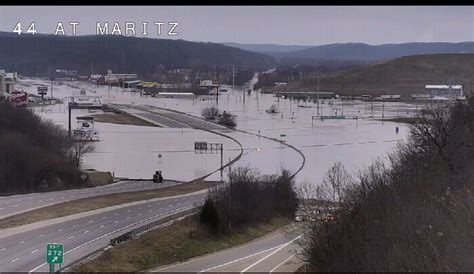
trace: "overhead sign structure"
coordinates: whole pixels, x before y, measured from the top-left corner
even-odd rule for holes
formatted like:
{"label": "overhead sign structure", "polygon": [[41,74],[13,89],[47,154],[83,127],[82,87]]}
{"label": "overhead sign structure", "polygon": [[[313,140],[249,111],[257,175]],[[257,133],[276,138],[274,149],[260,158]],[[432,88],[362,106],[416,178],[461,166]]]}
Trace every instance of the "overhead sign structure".
{"label": "overhead sign structure", "polygon": [[207,150],[207,142],[195,142],[194,145],[195,146],[195,150]]}
{"label": "overhead sign structure", "polygon": [[47,246],[47,263],[50,264],[63,264],[64,254],[64,248],[63,244],[59,243],[48,243]]}

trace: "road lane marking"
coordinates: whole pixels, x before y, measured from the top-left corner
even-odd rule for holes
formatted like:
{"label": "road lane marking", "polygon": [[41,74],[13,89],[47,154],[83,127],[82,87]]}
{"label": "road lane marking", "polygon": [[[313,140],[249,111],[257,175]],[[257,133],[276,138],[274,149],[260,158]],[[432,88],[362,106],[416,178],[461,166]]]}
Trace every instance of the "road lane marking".
{"label": "road lane marking", "polygon": [[6,249],[5,247],[3,248],[1,248],[0,251],[2,251]]}
{"label": "road lane marking", "polygon": [[270,273],[274,271],[279,268],[279,267],[283,265],[292,258],[296,256],[297,255],[293,254],[287,258],[276,266],[271,270],[270,269]]}
{"label": "road lane marking", "polygon": [[60,232],[64,230],[65,229],[59,229],[56,231]]}
{"label": "road lane marking", "polygon": [[87,230],[83,233],[86,234],[90,232]]}
{"label": "road lane marking", "polygon": [[19,242],[20,244],[25,243],[24,239],[23,241]]}
{"label": "road lane marking", "polygon": [[269,254],[265,256],[253,264],[249,266],[243,270],[242,269],[241,273],[245,272],[261,262],[265,260],[273,255],[282,249],[298,239],[302,237],[302,235],[299,235],[290,241],[284,244],[280,247],[275,250]]}
{"label": "road lane marking", "polygon": [[68,240],[74,238],[74,236],[74,235],[67,238]]}
{"label": "road lane marking", "polygon": [[89,223],[93,223],[94,221],[95,220],[90,220]]}
{"label": "road lane marking", "polygon": [[19,260],[19,258],[16,258],[11,261],[12,262],[14,262]]}
{"label": "road lane marking", "polygon": [[[222,267],[239,261],[244,260],[251,257],[267,252],[274,249],[278,248],[283,245],[283,244],[261,251],[260,251],[256,253],[240,258],[226,263],[203,270],[199,271],[202,272],[206,272],[210,270]],[[163,270],[165,269],[160,269]]]}
{"label": "road lane marking", "polygon": [[[178,212],[187,210],[192,208],[188,207],[184,207],[179,210],[168,211],[168,212],[158,214],[138,221],[127,225],[110,232],[109,232],[89,241],[73,248],[68,251],[63,253],[65,255],[91,243],[120,231],[141,223],[160,217],[164,215],[176,213]],[[47,263],[43,263],[41,264],[27,272],[31,273],[35,271],[46,265],[47,265]]]}
{"label": "road lane marking", "polygon": [[103,228],[104,226],[105,225],[101,225],[100,228]]}
{"label": "road lane marking", "polygon": [[126,219],[130,219],[132,217],[127,216]]}
{"label": "road lane marking", "polygon": [[46,235],[43,234],[41,235],[39,235],[38,238],[44,237]]}
{"label": "road lane marking", "polygon": [[32,254],[38,251],[38,249],[31,251],[31,255]]}

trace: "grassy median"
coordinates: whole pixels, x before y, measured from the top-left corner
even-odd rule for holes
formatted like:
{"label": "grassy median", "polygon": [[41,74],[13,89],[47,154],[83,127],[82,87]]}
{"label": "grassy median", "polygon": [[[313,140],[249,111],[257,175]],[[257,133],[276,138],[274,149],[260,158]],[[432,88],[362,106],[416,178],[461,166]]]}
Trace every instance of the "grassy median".
{"label": "grassy median", "polygon": [[95,120],[96,122],[111,123],[116,124],[131,125],[142,126],[155,127],[159,127],[159,126],[153,123],[144,120],[124,112],[120,113],[104,113],[94,114]]}
{"label": "grassy median", "polygon": [[198,216],[192,216],[177,222],[170,226],[149,232],[136,239],[127,242],[111,249],[107,250],[99,256],[93,259],[75,267],[72,271],[85,272],[92,272],[105,271],[109,272],[122,271],[132,272],[141,271],[186,260],[195,257],[211,253],[245,243],[269,233],[290,223],[289,218],[276,218],[271,221],[258,226],[234,231],[231,235],[213,236],[200,226]]}
{"label": "grassy median", "polygon": [[85,198],[57,204],[41,208],[6,218],[0,220],[0,229],[4,229],[41,221],[70,215],[84,212],[106,207],[144,200],[173,196],[190,193],[208,188],[216,185],[219,182],[190,182],[164,188],[135,192],[117,193],[94,197]]}

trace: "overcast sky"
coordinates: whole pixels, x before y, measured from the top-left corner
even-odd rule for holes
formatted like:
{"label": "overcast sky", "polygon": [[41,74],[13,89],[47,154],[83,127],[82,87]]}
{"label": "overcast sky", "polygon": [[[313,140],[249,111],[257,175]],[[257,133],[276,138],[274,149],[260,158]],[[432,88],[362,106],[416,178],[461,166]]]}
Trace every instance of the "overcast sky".
{"label": "overcast sky", "polygon": [[[109,34],[114,23],[118,22],[122,32],[125,33],[125,22],[132,22],[136,23],[136,36],[141,37],[143,31],[142,22],[147,22],[148,38],[176,38],[193,41],[291,44],[308,45],[317,45],[341,42],[360,42],[372,44],[415,42],[449,42],[474,41],[474,7],[444,7],[440,6],[432,7],[384,7],[361,6],[357,7],[322,6],[298,7],[266,6],[236,7],[214,7],[204,6],[166,7],[152,6],[100,7],[96,6],[62,7],[48,6],[44,7],[27,7],[1,6],[0,11],[0,31],[12,31],[17,23],[21,22],[24,33],[31,22],[36,22],[36,32],[54,34],[59,21],[64,24],[66,34],[72,34],[72,28],[68,22],[79,22],[76,35],[96,34],[96,24],[109,22]],[[171,27],[170,22],[177,22],[177,36],[168,36],[167,32]],[[153,22],[164,22],[161,34],[158,36],[157,27]]]}

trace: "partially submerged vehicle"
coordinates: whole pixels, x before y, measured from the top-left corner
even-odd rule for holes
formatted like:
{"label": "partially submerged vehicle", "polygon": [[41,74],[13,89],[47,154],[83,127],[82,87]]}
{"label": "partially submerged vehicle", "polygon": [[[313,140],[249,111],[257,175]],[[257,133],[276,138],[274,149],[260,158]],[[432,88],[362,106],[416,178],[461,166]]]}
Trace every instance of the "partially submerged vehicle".
{"label": "partially submerged vehicle", "polygon": [[155,171],[155,174],[153,176],[153,182],[156,183],[163,183],[163,180],[162,171]]}
{"label": "partially submerged vehicle", "polygon": [[273,104],[265,111],[268,113],[279,113],[280,111],[278,109],[277,105]]}

